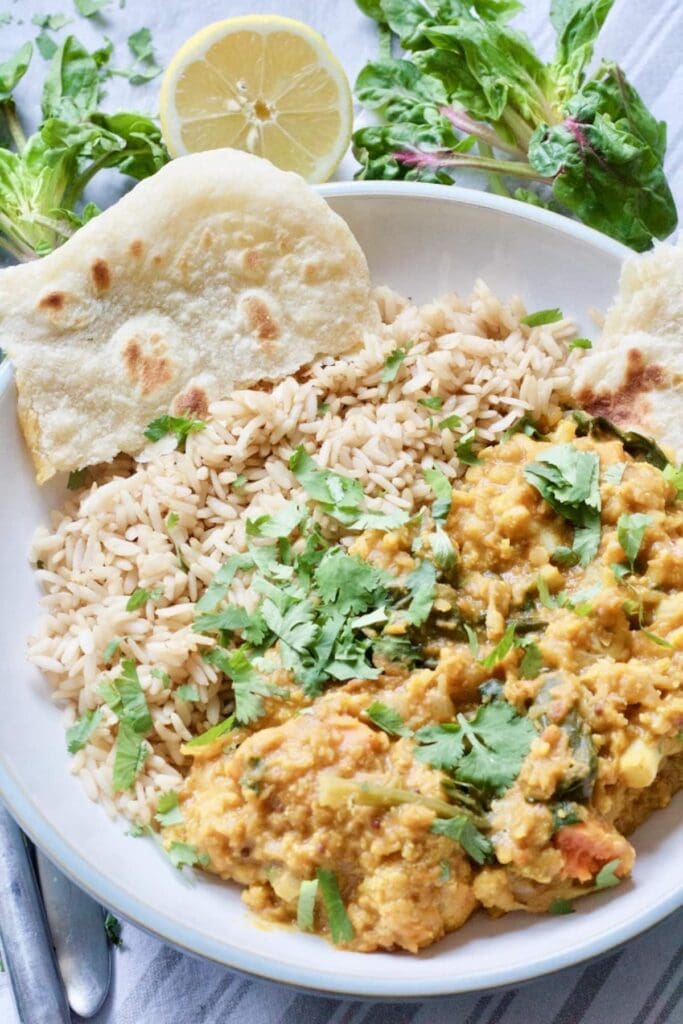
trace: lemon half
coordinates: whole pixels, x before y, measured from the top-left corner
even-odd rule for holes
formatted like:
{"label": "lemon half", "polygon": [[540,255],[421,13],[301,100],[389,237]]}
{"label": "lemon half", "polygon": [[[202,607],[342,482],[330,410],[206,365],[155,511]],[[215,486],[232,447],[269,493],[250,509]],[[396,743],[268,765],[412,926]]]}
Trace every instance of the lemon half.
{"label": "lemon half", "polygon": [[193,35],[172,58],[163,78],[160,100],[162,134],[172,156],[229,146],[265,157],[282,169],[296,171],[310,182],[324,182],[332,175],[349,145],[353,121],[352,95],[344,70],[322,37],[303,22],[269,14],[233,18],[213,23]]}

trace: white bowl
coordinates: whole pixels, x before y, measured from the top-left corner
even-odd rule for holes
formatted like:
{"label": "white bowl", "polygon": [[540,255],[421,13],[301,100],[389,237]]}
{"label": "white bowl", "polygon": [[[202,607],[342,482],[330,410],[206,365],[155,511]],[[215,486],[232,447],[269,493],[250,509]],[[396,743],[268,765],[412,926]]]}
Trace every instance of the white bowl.
{"label": "white bowl", "polygon": [[[32,532],[62,498],[64,481],[38,489],[19,433],[9,367],[0,368],[0,570],[2,584],[0,642],[3,660],[0,693],[0,793],[31,838],[72,878],[118,913],[178,946],[246,972],[307,988],[370,997],[413,996],[459,993],[526,980],[601,953],[659,921],[682,903],[680,802],[654,815],[634,836],[638,857],[632,881],[616,890],[582,900],[575,915],[559,917],[516,914],[494,921],[480,913],[461,930],[418,956],[342,952],[311,935],[260,926],[244,911],[238,888],[203,876],[189,879],[171,866],[151,841],[126,837],[124,823],[112,823],[70,774],[60,713],[49,700],[48,686],[25,659],[25,638],[38,616],[38,590],[26,557]],[[614,293],[625,249],[597,233],[542,210],[472,191],[411,184],[358,183],[328,185],[320,191],[353,228],[367,255],[374,281],[386,283],[421,301],[452,289],[468,291],[480,275],[500,294],[520,293],[530,310],[558,306],[578,320],[581,335],[595,335],[587,309],[605,307]]]}

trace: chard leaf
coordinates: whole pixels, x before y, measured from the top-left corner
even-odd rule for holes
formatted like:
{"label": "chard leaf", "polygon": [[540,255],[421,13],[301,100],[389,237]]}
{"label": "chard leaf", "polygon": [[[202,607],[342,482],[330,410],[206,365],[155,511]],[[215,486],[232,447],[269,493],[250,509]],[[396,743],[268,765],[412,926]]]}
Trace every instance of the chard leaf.
{"label": "chard leaf", "polygon": [[667,464],[662,471],[664,478],[668,481],[673,484],[677,492],[676,496],[679,501],[683,496],[683,465],[675,466],[671,464]]}
{"label": "chard leaf", "polygon": [[0,104],[11,100],[13,90],[26,73],[31,61],[33,49],[30,42],[26,42],[9,58],[0,65]]}
{"label": "chard leaf", "polygon": [[44,81],[42,99],[42,111],[45,119],[56,118],[68,122],[80,122],[96,110],[101,94],[101,81],[99,68],[94,58],[74,35],[66,37],[52,58]]}
{"label": "chard leaf", "polygon": [[100,13],[104,7],[108,6],[110,0],[74,0],[74,4],[78,13],[83,17],[90,18]]}
{"label": "chard leaf", "polygon": [[368,109],[379,111],[391,122],[403,121],[418,122],[424,119],[424,110],[419,109],[419,104],[436,110],[448,102],[448,96],[441,81],[424,73],[413,63],[407,60],[387,59],[369,63],[362,69],[355,83],[354,91],[359,101]]}
{"label": "chard leaf", "polygon": [[552,0],[550,11],[550,19],[557,34],[557,45],[554,63],[560,78],[560,91],[563,97],[567,98],[579,88],[583,80],[583,71],[591,59],[595,41],[615,0]]}

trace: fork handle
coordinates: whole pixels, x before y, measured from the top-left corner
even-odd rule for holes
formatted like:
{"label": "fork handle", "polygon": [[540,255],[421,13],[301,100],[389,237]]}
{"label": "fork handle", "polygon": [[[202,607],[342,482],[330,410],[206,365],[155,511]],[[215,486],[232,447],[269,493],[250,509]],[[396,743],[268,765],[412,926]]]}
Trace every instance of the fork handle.
{"label": "fork handle", "polygon": [[71,1018],[63,987],[56,966],[53,948],[49,937],[42,903],[26,842],[19,827],[0,803],[0,933],[19,1018],[21,1024],[70,1024]]}

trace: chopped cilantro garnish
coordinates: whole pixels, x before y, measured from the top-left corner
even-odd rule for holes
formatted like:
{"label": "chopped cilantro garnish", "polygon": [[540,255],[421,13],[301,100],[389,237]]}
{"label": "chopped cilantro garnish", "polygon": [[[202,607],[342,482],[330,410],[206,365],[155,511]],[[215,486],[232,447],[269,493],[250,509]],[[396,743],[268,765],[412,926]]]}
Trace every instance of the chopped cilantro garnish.
{"label": "chopped cilantro garnish", "polygon": [[214,742],[218,739],[228,734],[234,728],[236,716],[232,715],[207,730],[186,743],[185,746],[191,749],[208,745]]}
{"label": "chopped cilantro garnish", "polygon": [[204,852],[199,853],[194,845],[177,841],[171,843],[167,851],[169,857],[172,863],[176,868],[181,869],[185,866],[194,866],[207,867],[210,862],[210,858],[208,854]]}
{"label": "chopped cilantro garnish", "polygon": [[463,627],[467,637],[470,650],[471,653],[474,658],[478,659],[479,649],[479,642],[475,630],[468,624],[464,622]]}
{"label": "chopped cilantro garnish", "polygon": [[131,787],[142,768],[150,752],[149,746],[139,733],[125,720],[119,720],[115,746],[115,755],[113,771],[113,786],[115,792],[125,791]]}
{"label": "chopped cilantro garnish", "polygon": [[279,538],[287,537],[299,526],[306,515],[306,509],[297,503],[290,500],[276,512],[272,514],[263,515],[254,520],[247,520],[246,531],[248,536]]}
{"label": "chopped cilantro garnish", "polygon": [[438,396],[429,396],[418,399],[418,404],[432,410],[438,411],[442,408],[444,400]]}
{"label": "chopped cilantro garnish", "polygon": [[467,465],[475,465],[481,463],[481,461],[473,450],[473,446],[477,437],[477,431],[473,428],[464,434],[460,439],[455,449],[458,459],[463,463]]}
{"label": "chopped cilantro garnish", "polygon": [[213,611],[220,602],[226,595],[238,570],[252,568],[252,560],[250,556],[245,554],[237,554],[229,557],[216,573],[207,589],[195,606],[198,611]]}
{"label": "chopped cilantro garnish", "polygon": [[447,520],[452,501],[452,487],[449,480],[441,470],[434,468],[424,469],[424,478],[434,493],[435,497],[431,510],[432,517],[436,523],[441,525]]}
{"label": "chopped cilantro garnish", "polygon": [[155,816],[155,820],[163,827],[179,824],[183,821],[183,817],[179,802],[178,795],[175,790],[170,790],[162,794],[159,798]]}
{"label": "chopped cilantro garnish", "polygon": [[411,598],[410,603],[405,614],[409,623],[414,626],[420,626],[426,621],[431,611],[436,595],[436,568],[431,562],[424,560],[406,577],[406,586]]}
{"label": "chopped cilantro garnish", "polygon": [[431,824],[430,832],[443,835],[458,843],[467,854],[477,863],[481,865],[491,858],[493,850],[490,840],[474,825],[469,817],[463,814],[447,819],[437,819]]}
{"label": "chopped cilantro garnish", "polygon": [[519,674],[521,678],[533,680],[537,678],[543,666],[543,656],[540,649],[537,644],[532,642],[525,646],[524,653],[519,668]]}
{"label": "chopped cilantro garnish", "polygon": [[556,831],[563,827],[578,823],[583,820],[579,811],[579,805],[573,802],[567,801],[560,801],[551,806],[553,823],[553,830]]}
{"label": "chopped cilantro garnish", "polygon": [[117,917],[110,912],[106,912],[103,923],[105,933],[111,944],[118,947],[122,945],[121,933],[122,929],[121,923]]}
{"label": "chopped cilantro garnish", "polygon": [[468,719],[462,714],[458,715],[457,722],[425,727],[416,733],[418,744],[415,754],[419,759],[454,776],[458,781],[470,784],[485,792],[498,796],[512,785],[518,774],[536,731],[529,719],[516,711],[514,707],[504,700],[493,700],[489,703],[480,705],[474,716]]}
{"label": "chopped cilantro garnish", "polygon": [[667,464],[662,471],[664,478],[671,483],[672,483],[676,490],[677,494],[677,499],[683,498],[683,464],[676,467],[671,464]]}
{"label": "chopped cilantro garnish", "polygon": [[160,679],[160,680],[165,687],[169,687],[171,683],[170,677],[167,671],[158,667],[155,667],[150,670],[150,674],[156,678]]}
{"label": "chopped cilantro garnish", "polygon": [[179,520],[179,516],[177,512],[172,511],[167,515],[166,522],[166,527],[169,531],[175,528],[178,524]]}
{"label": "chopped cilantro garnish", "polygon": [[314,932],[314,923],[315,905],[319,883],[317,878],[310,880],[301,881],[297,904],[297,925],[300,930],[306,932]]}
{"label": "chopped cilantro garnish", "polygon": [[218,667],[232,680],[235,699],[235,720],[241,724],[248,724],[259,718],[264,712],[262,697],[274,694],[275,689],[254,667],[243,648],[228,652],[220,648],[214,648],[205,658]]}
{"label": "chopped cilantro garnish", "polygon": [[502,662],[513,647],[515,643],[516,625],[512,622],[506,629],[504,635],[487,656],[479,660],[479,664],[486,669],[490,669]]}
{"label": "chopped cilantro garnish", "polygon": [[100,723],[102,718],[102,712],[99,708],[95,710],[88,710],[71,726],[66,731],[67,748],[69,753],[74,754],[84,747]]}
{"label": "chopped cilantro garnish", "polygon": [[673,644],[664,638],[652,632],[641,628],[641,632],[651,641],[660,646],[666,648],[673,649]]}
{"label": "chopped cilantro garnish", "polygon": [[528,464],[524,469],[524,477],[541,495],[554,511],[574,525],[575,532],[572,550],[577,553],[581,565],[585,567],[595,557],[600,541],[600,520],[599,461],[596,453],[581,451],[568,442],[542,452],[537,462]]}
{"label": "chopped cilantro garnish", "polygon": [[239,490],[243,488],[247,482],[247,477],[243,474],[238,474],[232,482],[230,486],[235,490]]}
{"label": "chopped cilantro garnish", "polygon": [[565,546],[558,546],[550,556],[550,560],[551,564],[561,567],[568,568],[579,564],[581,557],[579,552]]}
{"label": "chopped cilantro garnish", "polygon": [[617,525],[617,538],[627,558],[631,572],[635,572],[635,562],[641,547],[643,538],[647,528],[653,522],[651,517],[641,513],[635,513],[630,515],[624,514],[620,515]]}
{"label": "chopped cilantro garnish", "polygon": [[159,588],[150,591],[144,588],[137,588],[129,598],[126,604],[126,611],[134,611],[141,607],[148,601],[157,601],[163,595],[163,590]]}
{"label": "chopped cilantro garnish", "polygon": [[548,909],[550,914],[561,915],[565,915],[574,913],[575,909],[569,900],[562,898],[555,898],[550,904]]}
{"label": "chopped cilantro garnish", "polygon": [[330,404],[326,402],[319,402],[317,409],[318,414],[323,414],[327,413],[330,409]]}
{"label": "chopped cilantro garnish", "polygon": [[354,936],[354,930],[343,903],[336,874],[331,870],[318,868],[316,873],[323,904],[325,909],[332,939],[335,944],[339,944],[343,942],[350,942]]}
{"label": "chopped cilantro garnish", "polygon": [[459,428],[462,424],[462,420],[460,416],[456,414],[453,414],[441,420],[438,424],[439,429],[442,430],[446,429],[451,430]]}
{"label": "chopped cilantro garnish", "polygon": [[109,664],[118,650],[123,639],[119,637],[113,637],[106,646],[103,653],[103,660],[104,664]]}
{"label": "chopped cilantro garnish", "polygon": [[145,436],[152,442],[156,442],[168,434],[175,434],[179,450],[184,450],[188,434],[205,429],[206,423],[202,420],[192,419],[185,417],[176,417],[169,415],[164,415],[152,421],[144,431]]}
{"label": "chopped cilantro garnish", "polygon": [[439,880],[444,883],[450,881],[451,877],[451,869],[450,865],[448,861],[443,858],[439,863]]}
{"label": "chopped cilantro garnish", "polygon": [[384,366],[380,378],[382,382],[387,383],[394,381],[402,364],[408,353],[410,346],[396,347],[385,359]]}
{"label": "chopped cilantro garnish", "polygon": [[78,469],[69,473],[67,484],[67,488],[70,490],[76,490],[81,488],[85,485],[88,475],[88,467]]}
{"label": "chopped cilantro garnish", "polygon": [[383,604],[387,597],[386,587],[391,578],[387,572],[356,556],[350,555],[340,548],[332,548],[325,553],[314,573],[315,582],[323,600],[343,615],[351,613],[357,614],[366,610],[370,607]]}
{"label": "chopped cilantro garnish", "polygon": [[453,569],[456,564],[456,553],[454,545],[450,537],[441,527],[438,527],[429,537],[432,555],[432,559],[436,567],[445,573]]}
{"label": "chopped cilantro garnish", "polygon": [[365,713],[370,720],[377,726],[390,735],[400,736],[404,737],[413,735],[412,730],[405,725],[403,719],[399,713],[382,702],[376,700],[369,707],[365,709]]}
{"label": "chopped cilantro garnish", "polygon": [[569,351],[577,349],[584,350],[588,350],[592,349],[592,341],[587,338],[576,338],[569,341],[567,347]]}
{"label": "chopped cilantro garnish", "polygon": [[616,462],[607,466],[603,474],[604,482],[616,485],[620,484],[628,464],[624,462]]}
{"label": "chopped cilantro garnish", "polygon": [[558,308],[540,310],[527,315],[520,320],[521,323],[532,328],[557,322],[563,319],[563,312]]}
{"label": "chopped cilantro garnish", "polygon": [[503,443],[507,442],[515,433],[523,433],[528,436],[538,438],[542,436],[541,432],[532,417],[531,418],[527,413],[514,422],[507,429],[503,434],[501,439]]}
{"label": "chopped cilantro garnish", "polygon": [[621,862],[618,858],[609,862],[603,866],[595,877],[595,889],[600,890],[617,886],[623,880],[616,874],[616,870],[621,866]]}
{"label": "chopped cilantro garnish", "polygon": [[176,689],[175,694],[180,700],[187,701],[200,701],[200,695],[197,687],[191,684],[183,684]]}

